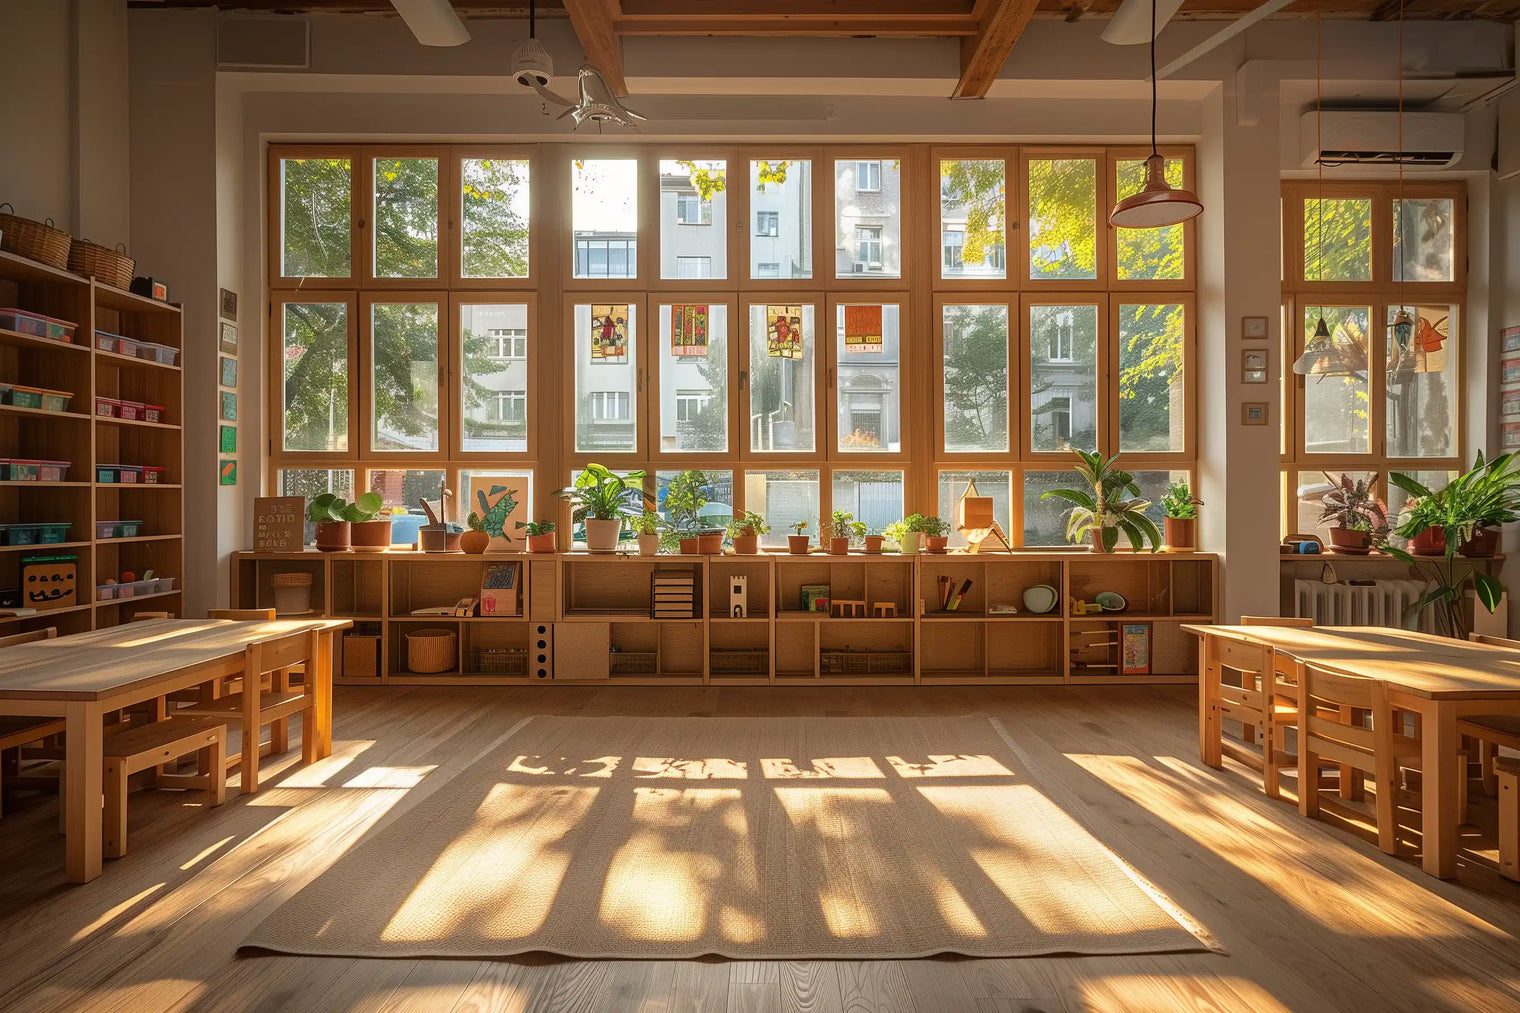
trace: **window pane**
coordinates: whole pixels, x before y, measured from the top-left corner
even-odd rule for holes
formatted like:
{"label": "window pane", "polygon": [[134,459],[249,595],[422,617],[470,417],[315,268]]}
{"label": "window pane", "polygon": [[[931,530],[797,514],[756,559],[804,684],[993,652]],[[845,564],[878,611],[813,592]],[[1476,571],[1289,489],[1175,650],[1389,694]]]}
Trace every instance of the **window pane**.
{"label": "window pane", "polygon": [[630,159],[602,160],[578,160],[572,161],[572,223],[575,244],[573,276],[577,278],[637,278],[637,161]]}
{"label": "window pane", "polygon": [[1029,232],[1030,278],[1036,280],[1095,279],[1097,262],[1097,162],[1092,159],[1033,159],[1028,162],[1029,184]]}
{"label": "window pane", "polygon": [[462,240],[461,275],[468,278],[524,278],[529,276],[529,239],[530,217],[529,186],[530,166],[527,160],[465,158],[461,160]]}
{"label": "window pane", "polygon": [[684,536],[689,537],[699,531],[725,528],[733,515],[734,481],[732,471],[673,470],[656,472],[656,510],[672,528],[670,542]]}
{"label": "window pane", "polygon": [[853,471],[834,471],[832,478],[832,509],[852,514],[855,521],[864,523],[868,534],[881,534],[885,527],[903,518],[903,493],[904,477],[902,471],[857,470]]}
{"label": "window pane", "polygon": [[1119,308],[1119,352],[1120,386],[1119,402],[1120,450],[1126,452],[1181,452],[1185,449],[1184,346],[1185,322],[1183,305],[1178,304],[1121,304]]}
{"label": "window pane", "polygon": [[943,309],[944,449],[951,452],[1005,452],[1009,449],[1008,376],[1008,307],[1000,305],[946,305]]}
{"label": "window pane", "polygon": [[438,306],[433,303],[374,303],[371,308],[371,449],[389,451],[438,451]]}
{"label": "window pane", "polygon": [[1395,324],[1398,307],[1387,307],[1386,450],[1388,457],[1454,457],[1456,453],[1456,370],[1457,350],[1454,307],[1448,305],[1428,306],[1406,305],[1409,324]]}
{"label": "window pane", "polygon": [[347,303],[285,303],[283,311],[283,400],[284,406],[283,449],[294,451],[346,452],[349,448],[348,387],[349,361]]}
{"label": "window pane", "polygon": [[840,278],[861,277],[896,278],[901,276],[900,161],[894,159],[876,160],[835,160],[836,276]]}
{"label": "window pane", "polygon": [[1427,282],[1454,281],[1454,213],[1452,199],[1435,199],[1408,199],[1394,202],[1394,240],[1392,276],[1395,281]]}
{"label": "window pane", "polygon": [[798,522],[807,522],[805,532],[816,541],[819,527],[819,472],[815,470],[795,471],[749,471],[744,474],[746,508],[765,517],[772,531],[761,536],[761,545],[768,547],[785,547],[787,535],[796,533],[791,526]]}
{"label": "window pane", "polygon": [[533,477],[531,472],[490,470],[474,471],[461,471],[460,480],[462,497],[461,514],[465,518],[472,511],[482,514],[488,529],[494,530],[499,522],[508,541],[501,541],[493,536],[490,551],[525,548],[526,532],[518,528],[516,523],[534,520]]}
{"label": "window pane", "polygon": [[[1370,311],[1367,307],[1323,307],[1324,317],[1343,366],[1353,371],[1344,375],[1308,375],[1303,389],[1305,453],[1366,453],[1370,451],[1369,426],[1370,397],[1367,379],[1367,354]],[[1303,336],[1306,342],[1312,338],[1321,309],[1310,306],[1305,308]]]}
{"label": "window pane", "polygon": [[[957,502],[966,492],[969,485],[974,483],[977,496],[992,498],[994,505],[994,517],[1008,538],[1013,538],[1011,519],[1012,471],[940,471],[938,477],[938,502],[937,515],[952,526],[949,545],[954,548],[964,546],[968,543],[955,528]],[[986,543],[989,548],[1000,545],[994,537]]]}
{"label": "window pane", "polygon": [[577,451],[588,452],[607,451],[630,452],[637,450],[637,324],[635,307],[630,304],[578,304],[574,307],[576,392],[575,444]]}
{"label": "window pane", "polygon": [[1030,340],[1031,448],[1035,451],[1062,451],[1074,446],[1089,450],[1095,447],[1098,421],[1097,402],[1098,371],[1097,362],[1098,308],[1092,305],[1036,305],[1030,307]]}
{"label": "window pane", "polygon": [[[1185,225],[1178,224],[1161,228],[1116,230],[1118,278],[1126,280],[1179,280],[1185,277]],[[1118,160],[1115,165],[1116,200],[1122,200],[1144,189],[1146,173],[1144,160]],[[1183,187],[1183,164],[1181,159],[1167,159],[1165,173],[1168,184],[1174,188]]]}
{"label": "window pane", "polygon": [[[420,511],[420,501],[424,499],[436,505],[445,481],[445,474],[443,470],[376,469],[369,472],[370,490],[379,493],[386,508],[403,507],[410,513],[414,508]],[[456,499],[444,506],[447,521],[462,521],[469,511]]]}
{"label": "window pane", "polygon": [[658,306],[660,333],[660,449],[664,452],[725,452],[729,449],[728,402],[727,305],[688,303]]}
{"label": "window pane", "polygon": [[1310,199],[1305,199],[1303,208],[1304,236],[1304,278],[1308,281],[1368,281],[1371,277],[1371,200],[1363,198],[1349,199]]}
{"label": "window pane", "polygon": [[1062,499],[1041,499],[1043,492],[1059,488],[1082,488],[1080,477],[1073,471],[1030,471],[1024,475],[1024,517],[1023,546],[1059,546],[1067,544],[1066,537],[1067,515],[1071,505]]}
{"label": "window pane", "polygon": [[750,246],[751,278],[809,279],[813,276],[812,253],[812,185],[810,160],[754,160],[750,162],[751,186],[749,197],[755,220]]}
{"label": "window pane", "polygon": [[727,219],[726,214],[726,162],[722,160],[661,160],[660,165],[661,278],[726,278]]}
{"label": "window pane", "polygon": [[750,310],[749,416],[750,450],[812,452],[815,448],[815,308],[811,304],[797,305],[751,305]]}
{"label": "window pane", "polygon": [[940,222],[942,237],[941,278],[973,277],[1002,279],[1006,276],[1005,257],[1005,163],[1001,160],[946,160],[940,162]]}
{"label": "window pane", "polygon": [[348,158],[316,158],[312,159],[281,159],[281,175],[282,277],[347,278],[352,276],[351,223],[351,164]]}
{"label": "window pane", "polygon": [[[1343,473],[1332,468],[1328,473],[1321,471],[1298,472],[1294,508],[1290,509],[1289,516],[1296,517],[1297,525],[1290,534],[1317,534],[1329,545],[1328,531],[1334,522],[1321,522],[1320,518],[1324,511],[1323,496],[1334,488],[1333,482],[1338,483]],[[1371,472],[1352,471],[1345,473],[1354,481],[1370,481],[1373,476]]]}
{"label": "window pane", "polygon": [[[279,472],[279,496],[300,496],[308,500],[324,493],[333,492],[346,500],[352,500],[354,493],[354,471],[347,469],[330,470],[324,469],[284,469]],[[307,520],[304,524],[303,544],[311,544],[315,539],[315,524]]]}
{"label": "window pane", "polygon": [[464,364],[460,393],[463,411],[461,445],[464,452],[522,453],[526,451],[530,408],[529,388],[530,368],[528,349],[528,307],[523,304],[476,304],[460,306],[461,341]]}
{"label": "window pane", "polygon": [[899,308],[896,304],[853,304],[836,307],[837,406],[838,449],[847,452],[898,451],[901,447],[900,439]]}
{"label": "window pane", "polygon": [[373,211],[374,271],[376,278],[434,278],[438,276],[438,160],[431,158],[378,158],[373,160],[374,207]]}

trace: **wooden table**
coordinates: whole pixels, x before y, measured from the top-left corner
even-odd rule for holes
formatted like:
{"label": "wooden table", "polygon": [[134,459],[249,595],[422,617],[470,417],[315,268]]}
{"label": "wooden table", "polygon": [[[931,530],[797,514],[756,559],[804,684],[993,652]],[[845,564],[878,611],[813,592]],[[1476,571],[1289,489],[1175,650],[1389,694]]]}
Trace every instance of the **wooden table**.
{"label": "wooden table", "polygon": [[1423,867],[1428,874],[1447,879],[1455,876],[1458,830],[1459,718],[1477,714],[1520,714],[1520,651],[1385,627],[1311,627],[1184,625],[1184,629],[1199,635],[1200,746],[1203,762],[1215,767],[1222,765],[1216,707],[1222,669],[1217,660],[1221,640],[1250,643],[1339,674],[1376,679],[1386,683],[1393,706],[1422,715],[1422,809]]}
{"label": "wooden table", "polygon": [[[314,746],[307,757],[320,759],[331,754],[331,695],[334,635],[352,622],[326,619],[246,622],[190,619],[142,621],[0,650],[0,715],[62,716],[66,719],[65,768],[66,873],[70,882],[87,882],[100,874],[102,858],[102,792],[103,716],[109,712],[218,679],[241,674],[246,646],[315,628],[321,632],[321,648],[314,672],[307,673],[315,699],[315,728],[301,732]],[[245,741],[258,742],[258,730],[244,730]],[[260,680],[250,679],[246,688],[257,694]]]}

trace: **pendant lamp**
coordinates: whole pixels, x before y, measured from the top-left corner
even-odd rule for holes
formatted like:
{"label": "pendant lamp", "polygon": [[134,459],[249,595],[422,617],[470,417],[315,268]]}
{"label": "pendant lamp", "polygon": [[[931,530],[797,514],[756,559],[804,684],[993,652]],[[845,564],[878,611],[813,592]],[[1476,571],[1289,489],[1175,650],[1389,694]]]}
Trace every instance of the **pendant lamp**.
{"label": "pendant lamp", "polygon": [[1203,211],[1203,205],[1196,195],[1187,190],[1170,188],[1165,177],[1165,158],[1159,154],[1156,141],[1156,128],[1158,93],[1155,46],[1156,26],[1156,0],[1151,0],[1151,28],[1150,49],[1152,96],[1151,134],[1153,152],[1146,160],[1146,181],[1142,190],[1118,202],[1110,214],[1109,223],[1116,228],[1147,229],[1166,227],[1193,219]]}

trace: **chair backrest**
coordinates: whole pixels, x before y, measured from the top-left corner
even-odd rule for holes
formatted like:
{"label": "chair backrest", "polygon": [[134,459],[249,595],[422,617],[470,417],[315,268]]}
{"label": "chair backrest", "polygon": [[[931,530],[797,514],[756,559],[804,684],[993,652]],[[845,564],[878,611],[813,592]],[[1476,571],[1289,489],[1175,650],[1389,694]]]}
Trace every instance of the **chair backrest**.
{"label": "chair backrest", "polygon": [[0,637],[0,648],[56,638],[57,630],[54,626],[41,629]]}
{"label": "chair backrest", "polygon": [[318,656],[320,635],[319,631],[313,630],[289,634],[277,638],[248,645],[245,651],[245,676],[254,673],[261,675],[273,672],[284,671],[300,666],[314,664]]}
{"label": "chair backrest", "polygon": [[[1379,680],[1341,675],[1309,664],[1300,667],[1299,688],[1302,712],[1306,715],[1304,732],[1316,738],[1349,747],[1370,757],[1383,739],[1391,752],[1393,719],[1385,684]],[[1359,720],[1358,711],[1372,713],[1372,728],[1367,727]]]}
{"label": "chair backrest", "polygon": [[174,618],[172,614],[162,611],[139,611],[132,615],[130,621],[135,622],[157,620],[170,619]]}
{"label": "chair backrest", "polygon": [[251,621],[272,621],[276,619],[276,612],[274,608],[262,609],[254,608],[250,609],[207,609],[207,619],[224,620]]}
{"label": "chair backrest", "polygon": [[1284,617],[1262,616],[1242,616],[1240,624],[1247,626],[1271,626],[1301,628],[1312,628],[1315,624],[1312,617]]}
{"label": "chair backrest", "polygon": [[1468,635],[1471,642],[1491,646],[1520,650],[1520,640],[1517,640],[1495,636],[1476,633],[1472,633]]}

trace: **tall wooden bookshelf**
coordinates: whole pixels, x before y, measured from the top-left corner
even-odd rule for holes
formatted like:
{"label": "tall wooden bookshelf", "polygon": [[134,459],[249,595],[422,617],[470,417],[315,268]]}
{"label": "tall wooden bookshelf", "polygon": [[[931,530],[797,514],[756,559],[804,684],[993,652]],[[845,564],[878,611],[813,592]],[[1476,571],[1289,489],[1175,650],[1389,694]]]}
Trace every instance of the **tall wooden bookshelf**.
{"label": "tall wooden bookshelf", "polygon": [[[0,517],[3,523],[69,523],[65,542],[33,545],[0,545],[0,588],[18,588],[22,557],[63,553],[77,557],[77,604],[68,608],[44,610],[33,616],[0,616],[0,635],[54,625],[62,635],[120,624],[142,609],[181,613],[183,564],[183,329],[180,309],[0,251],[0,307],[21,309],[77,324],[71,343],[0,329],[0,382],[64,391],[72,395],[65,412],[0,404],[0,457],[69,461],[66,482],[0,481]],[[174,581],[173,590],[108,601],[97,601],[95,588],[131,569],[135,575],[147,569]],[[172,365],[101,350],[94,343],[97,330],[180,349]],[[132,400],[164,407],[157,422],[99,417],[95,411],[97,397]],[[97,482],[99,465],[161,466],[160,482],[127,485]],[[102,521],[141,521],[135,534],[125,537],[97,537]]]}
{"label": "tall wooden bookshelf", "polygon": [[[311,550],[291,553],[236,552],[231,570],[231,599],[237,607],[271,607],[278,573],[310,573],[312,612],[356,621],[354,633],[373,643],[377,662],[363,673],[336,681],[365,684],[458,684],[799,685],[1156,684],[1196,682],[1196,643],[1180,626],[1217,618],[1217,557],[1208,553],[1118,554],[1100,556],[1079,552],[1021,552],[1009,554],[666,556],[496,553],[477,555],[395,552],[323,554]],[[508,618],[416,616],[413,610],[447,605],[476,594],[489,564],[515,561],[523,563],[522,614]],[[424,675],[407,669],[406,633],[436,627],[457,633],[457,664],[444,672]],[[650,618],[651,578],[657,574],[691,574],[696,590],[691,618]],[[1150,661],[1144,674],[1125,674],[1120,648],[1126,626],[1144,628]],[[832,598],[863,603],[848,616],[803,610],[803,587],[827,585]],[[1124,611],[1072,615],[1070,599],[1091,601],[1099,591],[1117,592],[1128,603]],[[1060,603],[1049,613],[1032,614],[1023,607],[1023,591],[1038,583],[1056,588]],[[501,650],[526,652],[524,670],[508,674],[483,670],[481,659]],[[969,588],[954,610],[938,608],[940,577]],[[741,575],[747,587],[745,616],[735,616],[729,606],[731,585]]]}

